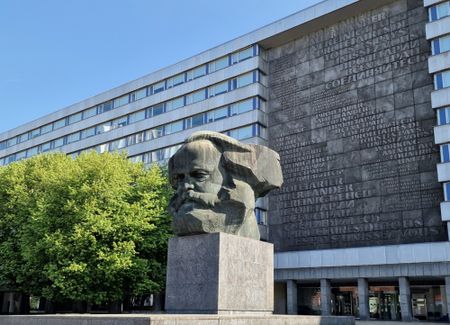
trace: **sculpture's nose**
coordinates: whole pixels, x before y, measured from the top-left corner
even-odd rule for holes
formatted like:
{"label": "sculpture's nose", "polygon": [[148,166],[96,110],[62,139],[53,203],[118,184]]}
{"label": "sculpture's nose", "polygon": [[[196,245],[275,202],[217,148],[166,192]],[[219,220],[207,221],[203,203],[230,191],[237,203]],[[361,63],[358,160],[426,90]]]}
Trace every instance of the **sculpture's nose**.
{"label": "sculpture's nose", "polygon": [[194,189],[194,186],[189,182],[184,182],[183,189],[186,191]]}
{"label": "sculpture's nose", "polygon": [[194,189],[194,187],[192,183],[189,178],[190,177],[185,177],[179,182],[178,189],[179,191],[183,191],[183,192]]}

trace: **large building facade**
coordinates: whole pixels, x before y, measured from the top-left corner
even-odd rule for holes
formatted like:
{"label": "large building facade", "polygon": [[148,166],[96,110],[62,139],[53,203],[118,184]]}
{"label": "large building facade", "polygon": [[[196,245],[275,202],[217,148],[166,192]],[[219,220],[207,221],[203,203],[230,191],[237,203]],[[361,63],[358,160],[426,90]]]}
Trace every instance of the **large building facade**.
{"label": "large building facade", "polygon": [[266,145],[280,153],[285,182],[282,188],[257,204],[257,216],[263,239],[275,244],[276,313],[354,315],[361,318],[445,320],[450,310],[450,247],[447,223],[450,217],[450,2],[435,0],[326,0],[314,6],[188,59],[4,133],[0,135],[0,166],[47,151],[62,151],[75,156],[87,150],[108,151],[125,151],[134,162],[164,163],[191,132],[207,129],[225,133],[245,142]]}

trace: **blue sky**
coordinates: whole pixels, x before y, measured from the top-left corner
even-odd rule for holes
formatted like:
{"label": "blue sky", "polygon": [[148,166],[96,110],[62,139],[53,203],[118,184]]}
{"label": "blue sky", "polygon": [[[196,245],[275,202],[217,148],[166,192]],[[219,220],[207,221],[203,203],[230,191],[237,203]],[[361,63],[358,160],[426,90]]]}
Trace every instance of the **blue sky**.
{"label": "blue sky", "polygon": [[319,2],[319,0],[231,0],[222,1],[200,0],[169,0],[163,1],[141,0],[0,0],[0,133],[97,94],[189,57]]}

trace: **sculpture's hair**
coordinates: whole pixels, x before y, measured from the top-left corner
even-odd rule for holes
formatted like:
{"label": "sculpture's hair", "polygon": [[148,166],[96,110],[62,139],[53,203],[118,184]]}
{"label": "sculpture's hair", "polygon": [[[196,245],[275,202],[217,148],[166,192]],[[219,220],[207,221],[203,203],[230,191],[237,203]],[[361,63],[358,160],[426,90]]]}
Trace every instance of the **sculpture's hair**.
{"label": "sculpture's hair", "polygon": [[[283,182],[279,155],[274,151],[264,146],[242,143],[226,135],[220,133],[208,131],[200,131],[194,133],[186,139],[185,144],[178,150],[181,150],[186,144],[202,140],[207,140],[214,144],[223,155],[224,168],[229,171],[236,177],[248,183],[253,188],[256,197],[263,196],[271,190],[280,187]],[[169,175],[173,165],[172,157],[169,162]]]}

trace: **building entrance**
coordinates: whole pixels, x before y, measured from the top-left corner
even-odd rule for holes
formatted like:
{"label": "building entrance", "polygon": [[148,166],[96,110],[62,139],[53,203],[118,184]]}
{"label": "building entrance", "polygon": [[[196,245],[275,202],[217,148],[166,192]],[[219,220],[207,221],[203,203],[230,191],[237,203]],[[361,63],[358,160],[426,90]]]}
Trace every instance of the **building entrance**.
{"label": "building entrance", "polygon": [[375,319],[386,320],[401,320],[400,310],[399,297],[398,287],[392,286],[371,286],[369,289],[369,303],[370,317]]}
{"label": "building entrance", "polygon": [[332,314],[336,315],[349,316],[355,316],[357,308],[357,287],[332,287]]}

